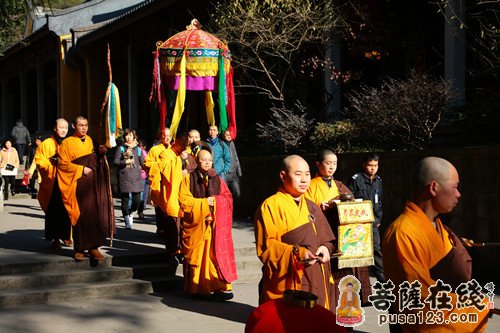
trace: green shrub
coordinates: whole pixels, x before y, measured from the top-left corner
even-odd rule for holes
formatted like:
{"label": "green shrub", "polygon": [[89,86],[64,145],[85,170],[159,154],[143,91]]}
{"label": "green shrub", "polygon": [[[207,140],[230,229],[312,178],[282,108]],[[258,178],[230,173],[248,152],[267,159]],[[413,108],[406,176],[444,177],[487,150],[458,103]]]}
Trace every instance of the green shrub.
{"label": "green shrub", "polygon": [[343,121],[337,121],[333,123],[318,123],[314,129],[310,137],[311,142],[315,150],[323,149],[327,148],[339,153],[349,150],[351,146],[351,139],[354,135],[355,131],[355,127],[351,121],[347,120]]}

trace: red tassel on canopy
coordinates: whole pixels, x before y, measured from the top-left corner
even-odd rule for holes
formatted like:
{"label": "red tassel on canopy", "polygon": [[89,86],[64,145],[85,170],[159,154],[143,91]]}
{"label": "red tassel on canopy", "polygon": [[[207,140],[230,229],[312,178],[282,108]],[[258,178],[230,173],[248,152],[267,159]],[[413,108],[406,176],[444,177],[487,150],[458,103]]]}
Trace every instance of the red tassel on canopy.
{"label": "red tassel on canopy", "polygon": [[165,128],[165,123],[167,112],[166,98],[164,90],[164,85],[161,79],[161,75],[159,57],[159,51],[157,50],[153,52],[154,58],[153,74],[151,91],[149,100],[155,104],[158,109],[159,113],[160,121],[160,132]]}

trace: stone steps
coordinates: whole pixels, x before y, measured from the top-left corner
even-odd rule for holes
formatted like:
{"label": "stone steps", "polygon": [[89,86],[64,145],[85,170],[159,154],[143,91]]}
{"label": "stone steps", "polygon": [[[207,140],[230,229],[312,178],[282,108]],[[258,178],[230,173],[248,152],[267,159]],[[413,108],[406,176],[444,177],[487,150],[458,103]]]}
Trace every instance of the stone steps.
{"label": "stone steps", "polygon": [[[0,308],[16,307],[24,305],[66,301],[75,298],[93,298],[117,296],[182,289],[184,284],[182,266],[171,260],[163,253],[151,253],[153,254],[132,255],[111,257],[107,256],[103,261],[87,260],[76,262],[71,258],[64,258],[34,262],[27,261],[14,264],[6,264],[0,265]],[[256,255],[253,247],[235,249],[239,279],[234,283],[257,282],[261,275],[260,262]]]}
{"label": "stone steps", "polygon": [[[76,298],[93,298],[130,295],[141,293],[150,293],[155,291],[155,285],[159,289],[169,285],[173,285],[175,268],[166,262],[161,263],[162,254],[146,254],[133,256],[117,257],[106,257],[103,261],[87,260],[76,262],[70,258],[66,258],[36,262],[25,262],[0,265],[0,308],[15,307],[24,305],[66,301]],[[122,264],[121,266],[115,265],[115,261]],[[130,266],[123,265],[130,261]]]}
{"label": "stone steps", "polygon": [[73,299],[108,297],[115,296],[122,296],[143,293],[150,293],[154,291],[150,282],[132,279],[121,279],[123,280],[103,281],[88,283],[83,282],[58,285],[54,286],[46,286],[22,289],[18,289],[0,292],[0,308],[14,307],[31,304],[38,304],[65,301],[69,301]]}
{"label": "stone steps", "polygon": [[77,262],[69,257],[63,257],[60,259],[52,259],[33,261],[25,260],[21,262],[9,264],[4,264],[0,265],[0,277],[4,275],[10,275],[41,272],[62,271],[77,269],[86,269],[92,267],[106,268],[112,266],[112,257],[107,257],[103,260],[99,262],[91,260],[85,260],[81,262]]}
{"label": "stone steps", "polygon": [[76,269],[59,271],[36,272],[21,274],[16,274],[0,276],[0,293],[14,289],[23,289],[45,287],[52,287],[58,285],[107,281],[116,280],[131,279],[133,276],[133,272],[131,268],[111,267],[105,267],[107,268],[95,269]]}

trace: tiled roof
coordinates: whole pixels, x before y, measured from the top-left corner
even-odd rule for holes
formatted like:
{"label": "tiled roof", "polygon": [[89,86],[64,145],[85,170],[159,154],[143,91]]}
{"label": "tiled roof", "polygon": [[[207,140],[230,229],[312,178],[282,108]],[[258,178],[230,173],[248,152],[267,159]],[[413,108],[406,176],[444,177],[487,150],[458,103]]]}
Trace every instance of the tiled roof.
{"label": "tiled roof", "polygon": [[39,15],[34,22],[33,31],[35,31],[48,23],[48,29],[52,31],[59,36],[69,34],[71,29],[78,30],[83,27],[87,28],[92,26],[99,27],[105,24],[123,16],[130,12],[135,10],[143,5],[153,0],[93,0],[80,5],[61,10],[55,11],[48,13],[44,16]]}

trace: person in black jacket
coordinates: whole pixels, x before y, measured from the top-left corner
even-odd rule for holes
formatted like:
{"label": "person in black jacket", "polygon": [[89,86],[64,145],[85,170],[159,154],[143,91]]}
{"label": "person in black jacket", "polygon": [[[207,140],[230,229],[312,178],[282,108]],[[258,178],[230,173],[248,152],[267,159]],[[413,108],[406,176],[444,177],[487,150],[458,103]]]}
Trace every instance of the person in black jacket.
{"label": "person in black jacket", "polygon": [[24,125],[21,119],[18,119],[16,123],[11,132],[12,137],[14,141],[14,145],[18,153],[19,158],[20,162],[20,166],[24,164],[24,160],[23,157],[25,152],[26,146],[31,146],[31,139],[30,134],[28,130]]}
{"label": "person in black jacket", "polygon": [[379,228],[381,224],[382,216],[382,198],[383,194],[382,189],[382,179],[377,175],[379,163],[379,156],[374,153],[364,155],[363,162],[363,171],[353,175],[348,186],[354,195],[355,198],[361,198],[365,200],[371,200],[375,218],[373,224],[373,236],[374,256],[375,264],[372,268],[373,273],[379,282],[385,282],[383,271],[382,257],[380,235]]}
{"label": "person in black jacket", "polygon": [[230,153],[230,167],[228,172],[225,178],[227,184],[232,194],[234,202],[237,203],[241,194],[240,185],[240,177],[242,176],[242,172],[235,144],[232,138],[230,130],[225,130],[223,139],[229,149]]}

